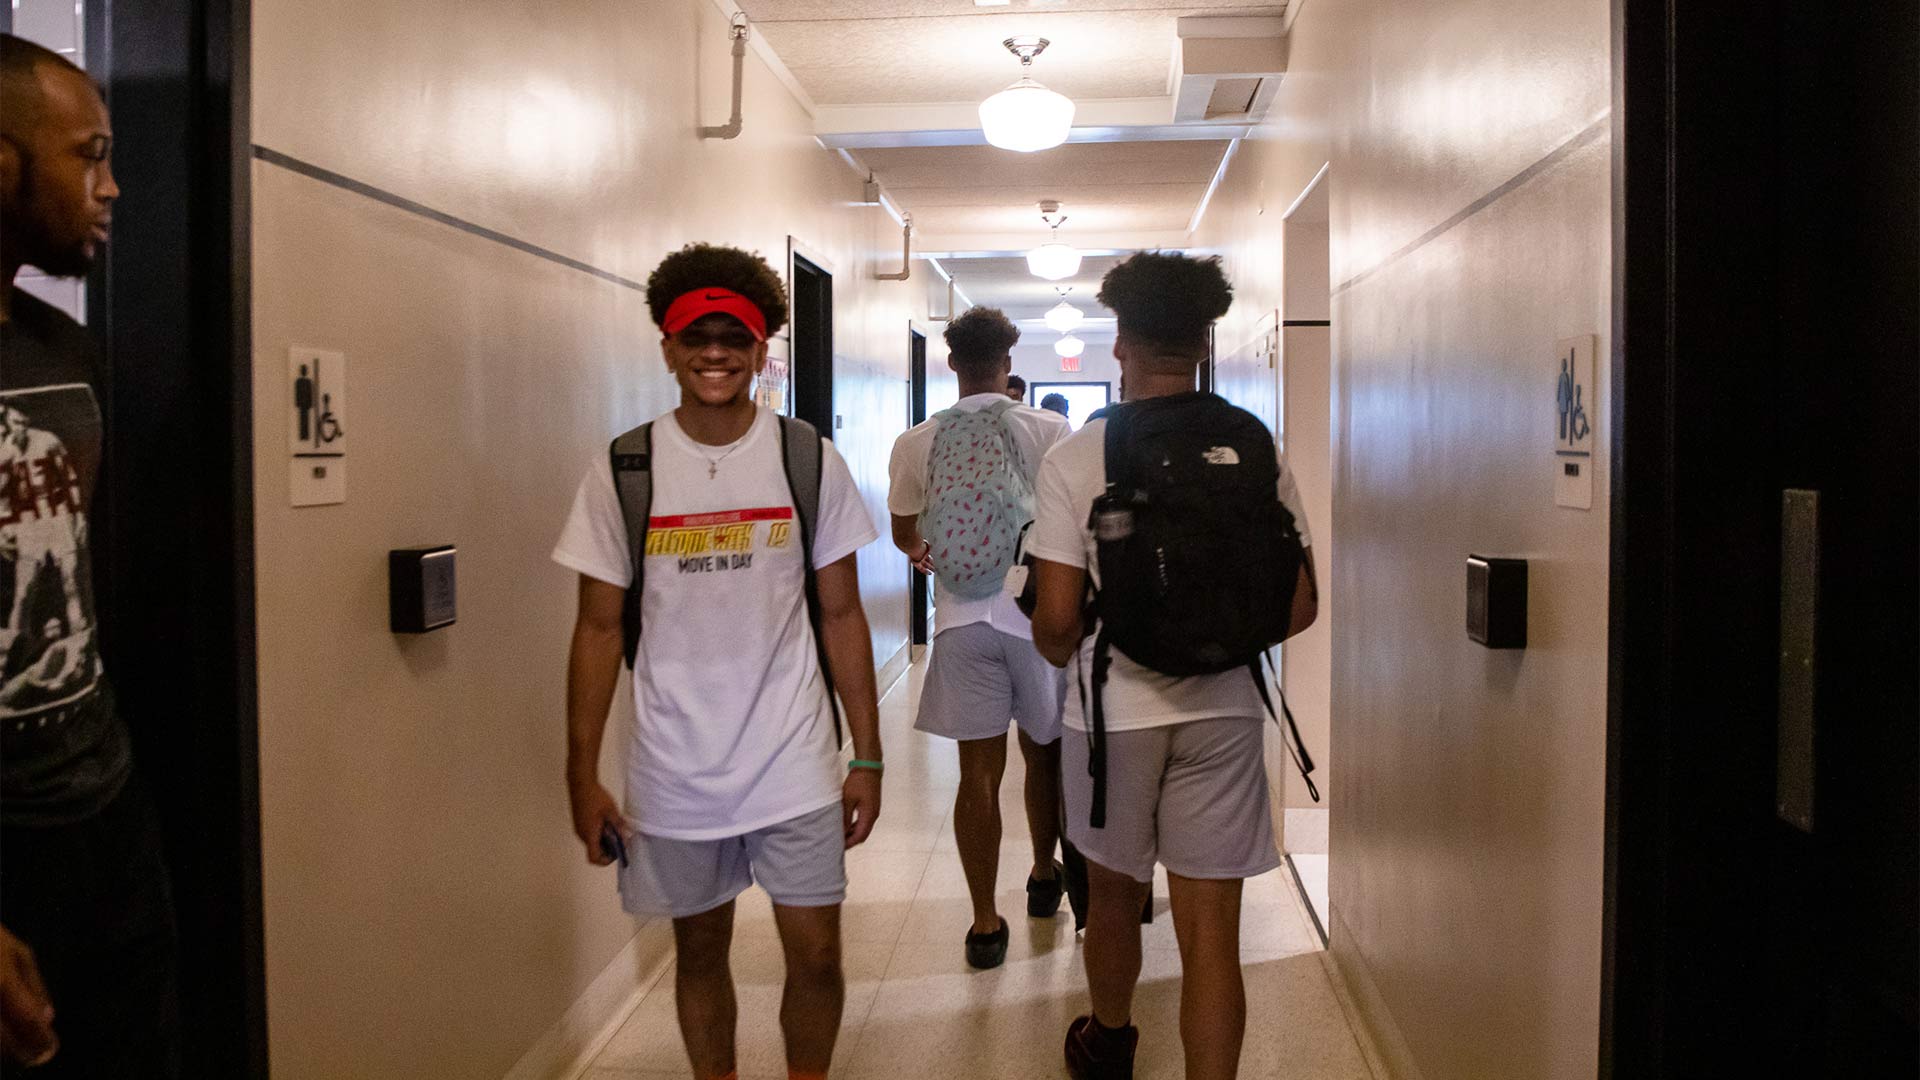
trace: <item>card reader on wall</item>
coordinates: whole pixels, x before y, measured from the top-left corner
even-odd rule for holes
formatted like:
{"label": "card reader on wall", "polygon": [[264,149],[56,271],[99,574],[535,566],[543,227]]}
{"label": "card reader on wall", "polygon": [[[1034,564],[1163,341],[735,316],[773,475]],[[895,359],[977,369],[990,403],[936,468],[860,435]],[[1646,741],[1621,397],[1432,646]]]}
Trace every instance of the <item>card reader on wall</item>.
{"label": "card reader on wall", "polygon": [[451,625],[456,621],[456,547],[447,546],[389,551],[390,630],[395,633],[424,633]]}
{"label": "card reader on wall", "polygon": [[1467,630],[1471,639],[1489,648],[1500,649],[1525,649],[1526,643],[1528,563],[1523,559],[1469,555],[1467,563]]}

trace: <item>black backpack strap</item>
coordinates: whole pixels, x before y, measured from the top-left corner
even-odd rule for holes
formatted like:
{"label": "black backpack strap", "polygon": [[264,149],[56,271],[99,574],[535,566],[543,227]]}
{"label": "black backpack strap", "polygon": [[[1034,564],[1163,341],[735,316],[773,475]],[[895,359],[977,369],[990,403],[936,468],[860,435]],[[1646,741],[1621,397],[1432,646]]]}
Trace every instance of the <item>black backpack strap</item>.
{"label": "black backpack strap", "polygon": [[1263,652],[1260,659],[1249,665],[1249,669],[1268,713],[1279,726],[1282,714],[1285,721],[1282,737],[1313,802],[1321,802],[1321,795],[1310,775],[1316,767],[1306,747],[1282,692],[1280,696],[1281,713],[1276,716],[1262,665],[1263,660],[1270,668],[1271,662],[1270,653]]}
{"label": "black backpack strap", "polygon": [[781,426],[780,441],[783,467],[800,527],[803,563],[803,586],[809,621],[815,642],[818,661],[834,722],[836,749],[844,743],[840,706],[824,639],[818,585],[813,554],[820,509],[820,493],[823,469],[823,449],[821,437],[813,426],[799,419],[783,416],[778,418]]}
{"label": "black backpack strap", "polygon": [[1089,769],[1093,783],[1090,818],[1090,826],[1097,829],[1104,828],[1106,817],[1106,802],[1108,781],[1107,742],[1103,704],[1104,690],[1111,662],[1111,649],[1104,627],[1096,632],[1093,658]]}
{"label": "black backpack strap", "polygon": [[628,536],[631,574],[623,605],[622,618],[624,656],[629,669],[635,664],[641,632],[642,601],[647,538],[649,530],[652,488],[651,465],[651,421],[616,438],[610,446],[610,462],[613,482]]}
{"label": "black backpack strap", "polygon": [[1133,490],[1139,486],[1136,465],[1129,450],[1137,408],[1124,403],[1111,407],[1106,416],[1106,426],[1104,432],[1104,469],[1108,489]]}

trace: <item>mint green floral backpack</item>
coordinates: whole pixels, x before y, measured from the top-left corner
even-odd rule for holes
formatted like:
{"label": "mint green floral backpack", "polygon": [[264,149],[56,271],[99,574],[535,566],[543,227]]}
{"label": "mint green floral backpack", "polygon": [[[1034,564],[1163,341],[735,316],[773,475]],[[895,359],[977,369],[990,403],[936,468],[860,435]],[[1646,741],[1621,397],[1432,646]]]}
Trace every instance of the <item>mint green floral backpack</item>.
{"label": "mint green floral backpack", "polygon": [[972,411],[950,408],[937,414],[934,440],[929,460],[928,505],[920,520],[921,534],[929,541],[937,580],[956,597],[973,600],[984,599],[999,591],[1014,560],[1021,530],[1034,516],[1034,494],[1006,422],[1006,414],[1016,403],[1004,399]]}

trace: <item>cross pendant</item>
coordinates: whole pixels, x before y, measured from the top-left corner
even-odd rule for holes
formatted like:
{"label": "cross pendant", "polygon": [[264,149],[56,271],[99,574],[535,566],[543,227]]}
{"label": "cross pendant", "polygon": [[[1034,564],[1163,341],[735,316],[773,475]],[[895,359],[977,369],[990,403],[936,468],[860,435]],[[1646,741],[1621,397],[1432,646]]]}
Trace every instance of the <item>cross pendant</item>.
{"label": "cross pendant", "polygon": [[710,480],[715,478],[717,475],[717,463],[713,462],[710,462],[709,467],[709,476]]}

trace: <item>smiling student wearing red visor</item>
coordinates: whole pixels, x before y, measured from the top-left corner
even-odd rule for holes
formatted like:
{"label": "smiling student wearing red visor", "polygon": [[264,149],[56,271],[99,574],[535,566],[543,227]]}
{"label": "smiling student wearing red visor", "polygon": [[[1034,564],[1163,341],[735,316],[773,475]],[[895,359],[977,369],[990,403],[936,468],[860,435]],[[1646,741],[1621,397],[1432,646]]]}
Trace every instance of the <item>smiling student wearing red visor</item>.
{"label": "smiling student wearing red visor", "polygon": [[[594,865],[616,864],[624,906],[636,916],[671,916],[677,944],[676,992],[683,1039],[696,1077],[734,1077],[736,1004],[728,963],[737,895],[756,883],[771,896],[788,969],[781,1016],[791,1078],[825,1077],[844,1005],[839,912],[845,893],[844,851],[868,838],[880,809],[882,767],[873,661],[854,554],[879,536],[843,459],[811,426],[756,406],[751,389],[767,360],[767,336],[785,324],[789,308],[780,278],[758,254],[697,243],[667,257],[647,280],[647,301],[681,397],[679,407],[621,436],[593,457],[552,558],[579,575],[579,605],[568,670],[568,791],[576,834]],[[623,659],[633,670],[635,713],[622,808],[599,778],[601,741]],[[854,745],[850,761],[840,756],[842,715]]]}

